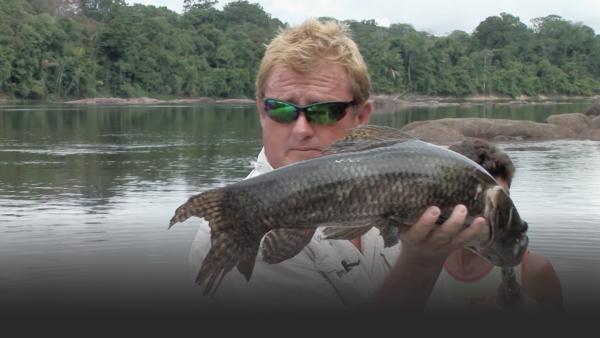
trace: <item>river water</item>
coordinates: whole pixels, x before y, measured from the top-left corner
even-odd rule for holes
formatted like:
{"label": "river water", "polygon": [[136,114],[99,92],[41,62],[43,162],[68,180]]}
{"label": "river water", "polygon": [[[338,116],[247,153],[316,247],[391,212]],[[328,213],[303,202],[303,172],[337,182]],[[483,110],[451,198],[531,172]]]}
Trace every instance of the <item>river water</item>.
{"label": "river water", "polygon": [[[112,106],[90,107],[58,105],[0,105],[0,300],[4,305],[111,304],[118,306],[153,304],[194,306],[201,297],[199,288],[193,282],[194,273],[188,267],[188,253],[198,223],[190,220],[167,231],[168,222],[176,207],[197,192],[237,181],[246,176],[260,148],[260,127],[252,106]],[[583,305],[597,305],[599,298],[594,291],[600,280],[600,142],[564,140],[547,142],[498,144],[514,159],[517,169],[511,195],[523,218],[530,222],[530,249],[545,256],[551,261],[561,280],[567,309],[575,310]],[[374,115],[371,123],[399,127],[411,121],[445,117],[470,116],[527,119],[541,122],[550,114],[583,111],[588,103],[529,106],[487,106],[408,109]]]}

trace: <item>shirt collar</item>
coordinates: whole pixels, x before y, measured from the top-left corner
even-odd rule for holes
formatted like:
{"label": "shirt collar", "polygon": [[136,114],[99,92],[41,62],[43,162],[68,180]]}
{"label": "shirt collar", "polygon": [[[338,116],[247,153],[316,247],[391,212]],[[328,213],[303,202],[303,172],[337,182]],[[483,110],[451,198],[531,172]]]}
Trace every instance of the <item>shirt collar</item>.
{"label": "shirt collar", "polygon": [[258,156],[256,161],[253,162],[253,166],[254,168],[252,171],[247,177],[248,178],[254,177],[271,171],[273,170],[272,166],[269,163],[266,157],[264,147],[263,147],[260,152]]}

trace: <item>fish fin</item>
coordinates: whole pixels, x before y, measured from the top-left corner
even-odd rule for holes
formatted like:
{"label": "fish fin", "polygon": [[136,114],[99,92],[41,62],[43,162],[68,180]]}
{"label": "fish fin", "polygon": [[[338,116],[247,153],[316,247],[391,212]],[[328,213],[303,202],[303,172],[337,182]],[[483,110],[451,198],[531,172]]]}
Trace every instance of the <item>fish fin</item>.
{"label": "fish fin", "polygon": [[263,260],[270,264],[279,263],[295,256],[309,243],[313,236],[316,229],[312,228],[291,229],[273,229],[266,234],[262,244],[262,250]]}
{"label": "fish fin", "polygon": [[202,285],[205,283],[204,295],[214,295],[225,275],[235,266],[246,279],[248,281],[251,277],[255,262],[258,249],[258,240],[254,246],[250,247],[243,247],[234,242],[226,232],[211,232],[211,248],[208,254],[204,259],[196,278],[196,283]]}
{"label": "fish fin", "polygon": [[207,220],[211,231],[211,248],[208,254],[204,259],[196,279],[197,284],[206,284],[204,294],[214,294],[224,276],[235,266],[248,280],[251,276],[260,239],[264,234],[261,228],[247,222],[242,214],[230,210],[232,205],[231,194],[226,190],[221,188],[207,191],[191,197],[188,201],[175,210],[175,214],[170,222],[170,226],[178,222],[182,222],[192,216],[201,217]]}
{"label": "fish fin", "polygon": [[245,277],[248,282],[252,274],[254,268],[259,246],[259,242],[256,242],[255,246],[251,248],[245,249],[243,253],[241,254],[240,261],[237,266],[238,271]]}
{"label": "fish fin", "polygon": [[171,219],[169,225],[169,229],[175,224],[179,222],[183,222],[192,216],[195,216],[201,218],[208,216],[218,210],[224,197],[224,191],[221,189],[215,189],[200,193],[189,198],[188,201],[177,208],[174,215]]}
{"label": "fish fin", "polygon": [[399,240],[398,233],[399,235],[399,228],[398,223],[387,219],[375,225],[379,230],[384,242],[384,247],[389,247],[393,246],[397,244]]}
{"label": "fish fin", "polygon": [[206,285],[203,293],[205,296],[211,294],[213,297],[217,290],[225,274],[233,268],[234,264],[230,262],[231,259],[218,254],[218,250],[214,250],[211,246],[211,249],[203,261],[200,269],[196,277],[196,283],[199,285]]}
{"label": "fish fin", "polygon": [[354,227],[326,227],[323,232],[327,239],[343,239],[350,240],[361,236],[368,232],[373,227],[378,228],[383,239],[385,247],[389,247],[398,243],[399,221],[392,218],[384,217],[366,226]]}
{"label": "fish fin", "polygon": [[416,138],[400,130],[391,127],[374,125],[362,125],[352,129],[351,133],[343,139],[368,140],[389,140],[416,139]]}
{"label": "fish fin", "polygon": [[373,227],[370,223],[369,225],[357,227],[325,227],[323,230],[323,234],[325,235],[325,239],[332,239],[337,240],[341,239],[346,240],[351,240],[359,237],[365,234]]}
{"label": "fish fin", "polygon": [[325,154],[333,154],[366,150],[392,145],[401,142],[409,140],[414,140],[417,139],[399,130],[390,127],[370,125],[364,125],[352,129],[349,135],[342,139],[332,144],[329,148],[325,150]]}

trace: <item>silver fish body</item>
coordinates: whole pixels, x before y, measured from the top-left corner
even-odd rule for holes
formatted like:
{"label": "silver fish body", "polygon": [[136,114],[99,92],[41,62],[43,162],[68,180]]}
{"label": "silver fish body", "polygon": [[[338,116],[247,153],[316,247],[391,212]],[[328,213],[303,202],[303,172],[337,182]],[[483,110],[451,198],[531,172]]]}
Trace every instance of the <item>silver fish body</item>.
{"label": "silver fish body", "polygon": [[467,247],[499,266],[513,266],[519,264],[528,243],[526,223],[522,221],[509,196],[482,167],[465,157],[447,149],[414,139],[392,142],[387,140],[374,146],[360,147],[286,166],[260,176],[198,194],[179,207],[171,221],[171,226],[192,216],[205,217],[211,229],[211,250],[203,262],[197,279],[198,283],[208,282],[206,292],[219,284],[222,277],[235,266],[249,280],[261,240],[266,233],[262,252],[266,261],[274,263],[292,257],[307,244],[317,227],[325,226],[330,238],[353,238],[374,226],[379,228],[388,247],[396,242],[398,224],[412,225],[428,207],[435,205],[441,209],[443,217],[448,217],[456,204],[465,204],[471,217],[484,216],[488,224],[480,236]]}

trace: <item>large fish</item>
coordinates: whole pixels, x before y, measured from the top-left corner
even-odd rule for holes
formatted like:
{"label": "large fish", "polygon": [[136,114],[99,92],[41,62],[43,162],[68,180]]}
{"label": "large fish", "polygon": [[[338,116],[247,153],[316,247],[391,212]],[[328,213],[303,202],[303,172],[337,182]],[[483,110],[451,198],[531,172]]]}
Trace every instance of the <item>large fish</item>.
{"label": "large fish", "polygon": [[528,244],[527,225],[520,217],[509,196],[482,167],[458,153],[412,138],[408,138],[398,130],[385,127],[367,126],[354,129],[347,138],[332,145],[325,156],[288,165],[259,176],[195,195],[177,209],[169,226],[193,216],[206,218],[211,230],[211,249],[202,264],[196,280],[199,285],[207,281],[205,293],[218,286],[225,274],[235,267],[249,280],[251,276],[261,240],[263,259],[270,263],[276,263],[295,256],[310,241],[317,227],[324,226],[324,234],[330,239],[352,239],[365,233],[374,226],[379,229],[387,247],[398,242],[398,225],[412,225],[428,207],[435,205],[441,209],[440,223],[450,215],[455,205],[463,204],[469,209],[469,218],[484,216],[488,223],[479,237],[466,246],[498,266],[509,267],[519,264]]}

